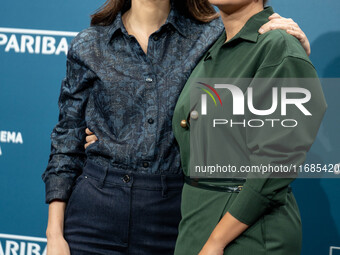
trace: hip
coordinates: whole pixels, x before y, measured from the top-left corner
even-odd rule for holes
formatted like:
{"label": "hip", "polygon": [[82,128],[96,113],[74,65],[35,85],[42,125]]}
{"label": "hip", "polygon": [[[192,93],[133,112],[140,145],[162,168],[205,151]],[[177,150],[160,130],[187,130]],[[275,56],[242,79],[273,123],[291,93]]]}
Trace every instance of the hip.
{"label": "hip", "polygon": [[[274,207],[266,213],[236,239],[226,247],[224,254],[252,254],[257,255],[272,254],[276,255],[295,254],[300,254],[302,234],[301,231],[301,220],[298,207],[292,192],[287,192],[287,201],[285,205]],[[182,217],[179,227],[179,235],[177,240],[175,254],[182,255],[198,254],[217,224],[228,210],[238,194],[237,192],[224,192],[202,189],[185,184],[183,188],[181,209]]]}
{"label": "hip", "polygon": [[142,174],[131,171],[101,166],[89,160],[85,164],[82,174],[77,179],[65,211],[65,225],[64,234],[72,252],[76,254],[88,253],[96,254],[173,254],[180,218],[180,203],[183,180],[181,175],[166,175]]}

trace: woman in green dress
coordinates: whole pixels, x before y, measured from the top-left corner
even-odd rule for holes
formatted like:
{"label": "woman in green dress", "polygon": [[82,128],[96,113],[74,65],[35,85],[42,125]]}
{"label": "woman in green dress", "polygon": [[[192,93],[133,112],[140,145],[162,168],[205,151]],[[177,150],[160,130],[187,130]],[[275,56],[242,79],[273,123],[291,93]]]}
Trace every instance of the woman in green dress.
{"label": "woman in green dress", "polygon": [[[173,120],[173,131],[180,147],[182,166],[186,179],[183,190],[181,207],[182,219],[180,223],[175,255],[266,255],[298,255],[301,251],[301,222],[299,210],[289,184],[297,177],[292,170],[302,164],[315,138],[327,106],[315,69],[298,41],[283,30],[276,30],[262,35],[257,32],[273,12],[271,7],[264,8],[263,0],[209,0],[220,9],[225,31],[206,54],[193,71],[180,96],[175,109]],[[225,178],[199,178],[198,168],[206,175],[214,177],[207,169],[217,171],[219,162],[226,162],[233,169],[239,170],[251,166],[285,167],[290,166],[289,172],[280,176],[255,174],[242,175],[229,175]],[[233,86],[216,85],[214,78],[225,79],[229,85],[233,81]],[[240,92],[248,98],[245,105],[239,104]],[[295,105],[289,105],[289,99],[285,100],[287,94],[296,98]],[[282,104],[273,99],[281,95]],[[267,117],[264,113],[265,109],[271,113]],[[293,82],[296,86],[287,84],[287,81]],[[207,168],[213,164],[215,168]],[[308,82],[300,79],[307,78]],[[224,119],[220,118],[222,112]]]}

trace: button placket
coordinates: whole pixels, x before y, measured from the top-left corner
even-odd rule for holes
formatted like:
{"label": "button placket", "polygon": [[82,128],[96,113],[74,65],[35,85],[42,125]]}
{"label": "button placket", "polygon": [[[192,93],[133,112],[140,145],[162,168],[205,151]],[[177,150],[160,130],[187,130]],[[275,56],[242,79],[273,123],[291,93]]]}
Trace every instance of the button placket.
{"label": "button placket", "polygon": [[154,80],[150,77],[146,77],[145,80],[147,83],[152,83],[153,81]]}
{"label": "button placket", "polygon": [[156,139],[157,139],[156,134],[157,125],[155,125],[157,118],[157,104],[154,102],[157,102],[158,92],[156,87],[156,83],[155,74],[152,73],[152,70],[147,70],[149,71],[144,77],[146,85],[146,91],[145,95],[146,99],[145,109],[144,130],[143,135],[145,138],[145,144],[147,144],[147,147],[152,149],[147,151],[143,151],[142,156],[141,154],[142,160],[141,167],[145,168],[149,168],[149,163],[145,162],[152,157],[154,144]]}

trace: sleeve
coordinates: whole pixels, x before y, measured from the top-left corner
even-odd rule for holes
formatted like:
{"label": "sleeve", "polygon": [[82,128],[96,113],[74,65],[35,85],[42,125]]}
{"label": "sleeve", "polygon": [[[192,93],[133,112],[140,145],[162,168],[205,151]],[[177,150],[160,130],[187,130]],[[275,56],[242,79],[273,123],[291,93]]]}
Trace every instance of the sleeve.
{"label": "sleeve", "polygon": [[85,151],[84,147],[85,139],[85,130],[86,126],[85,119],[85,109],[89,94],[91,82],[93,80],[94,74],[77,55],[73,41],[70,46],[67,56],[67,67],[66,76],[62,82],[58,103],[59,109],[59,115],[58,122],[52,131],[51,136],[51,150],[47,166],[41,177],[45,183],[45,192],[46,190],[45,202],[48,203],[55,199],[67,201],[70,195],[73,184],[76,178],[80,175],[85,159]]}
{"label": "sleeve", "polygon": [[[246,138],[247,146],[251,153],[250,160],[251,166],[269,165],[278,167],[285,166],[289,169],[288,173],[281,172],[279,177],[272,174],[261,175],[253,174],[248,175],[245,184],[229,209],[229,213],[242,222],[248,225],[255,223],[260,217],[273,208],[285,204],[287,194],[288,186],[298,175],[292,171],[292,166],[299,166],[305,161],[306,155],[314,141],[316,136],[324,114],[327,107],[318,77],[314,68],[311,63],[304,59],[293,57],[286,57],[281,63],[275,66],[267,67],[258,70],[256,74],[255,78],[266,77],[265,79],[258,79],[249,86],[258,87],[253,93],[253,104],[258,109],[269,109],[272,104],[272,89],[274,85],[278,87],[278,95],[280,99],[280,92],[283,87],[295,86],[303,87],[311,92],[311,100],[304,105],[313,116],[307,116],[294,105],[287,105],[287,111],[285,116],[282,116],[281,108],[281,104],[278,102],[278,111],[270,115],[269,119],[295,119],[298,123],[296,127],[283,127],[280,122],[276,120],[274,128],[272,124],[259,128],[255,128],[247,127],[246,134]],[[253,114],[248,110],[246,114],[246,119],[259,119],[259,116]],[[276,79],[278,78],[289,78],[287,79]],[[294,95],[298,98],[300,95]]]}

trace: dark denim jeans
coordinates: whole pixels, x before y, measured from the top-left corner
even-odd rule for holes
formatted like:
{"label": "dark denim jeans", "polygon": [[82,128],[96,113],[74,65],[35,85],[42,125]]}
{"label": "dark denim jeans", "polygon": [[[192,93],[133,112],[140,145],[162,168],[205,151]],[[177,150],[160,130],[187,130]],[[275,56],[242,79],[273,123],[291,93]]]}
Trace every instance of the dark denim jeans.
{"label": "dark denim jeans", "polygon": [[119,255],[124,254],[153,255],[173,255],[178,231],[178,225],[181,218],[180,211],[181,194],[183,183],[183,175],[157,175],[143,174],[111,167],[102,167],[87,159],[83,172],[77,179],[65,211],[65,219],[64,236],[70,247],[72,255],[91,254]]}

